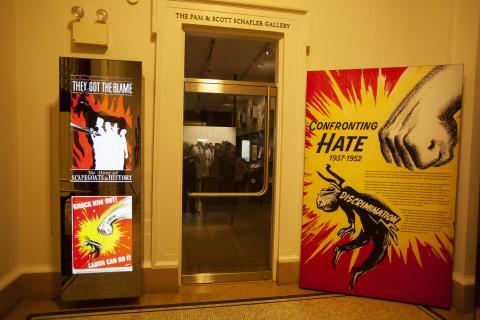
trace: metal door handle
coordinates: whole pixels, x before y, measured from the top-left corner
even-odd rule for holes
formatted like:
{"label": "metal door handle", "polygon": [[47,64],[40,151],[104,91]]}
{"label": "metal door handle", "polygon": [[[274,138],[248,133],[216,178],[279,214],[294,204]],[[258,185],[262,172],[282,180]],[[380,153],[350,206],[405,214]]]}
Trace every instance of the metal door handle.
{"label": "metal door handle", "polygon": [[268,190],[269,182],[269,158],[270,130],[270,87],[267,87],[267,101],[265,122],[266,122],[265,126],[264,143],[265,148],[263,178],[263,185],[261,189],[257,192],[188,192],[187,195],[191,197],[259,197],[265,195]]}

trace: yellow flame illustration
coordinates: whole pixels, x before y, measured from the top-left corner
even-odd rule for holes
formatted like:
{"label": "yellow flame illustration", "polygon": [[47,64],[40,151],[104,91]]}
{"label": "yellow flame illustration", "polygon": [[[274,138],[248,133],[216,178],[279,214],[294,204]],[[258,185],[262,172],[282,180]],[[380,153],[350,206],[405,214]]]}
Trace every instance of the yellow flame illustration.
{"label": "yellow flame illustration", "polygon": [[82,211],[84,218],[80,224],[78,233],[75,236],[80,242],[76,245],[83,256],[87,256],[92,250],[91,246],[86,245],[87,239],[98,243],[102,246],[100,256],[104,256],[115,253],[121,239],[124,235],[124,233],[117,221],[112,224],[113,230],[112,234],[108,235],[103,235],[99,233],[97,229],[100,223],[107,214],[113,210],[114,205],[101,215],[103,216],[88,217],[87,211],[83,208]]}

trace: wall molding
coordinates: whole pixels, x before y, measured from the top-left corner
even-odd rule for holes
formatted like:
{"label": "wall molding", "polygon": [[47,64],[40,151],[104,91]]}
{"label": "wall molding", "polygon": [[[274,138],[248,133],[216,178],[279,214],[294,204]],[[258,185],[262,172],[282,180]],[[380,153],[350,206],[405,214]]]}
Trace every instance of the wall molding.
{"label": "wall molding", "polygon": [[159,19],[157,15],[159,8],[166,6],[169,3],[179,3],[221,6],[226,7],[249,9],[268,11],[278,12],[290,14],[300,15],[304,15],[308,14],[309,10],[308,8],[297,7],[277,6],[261,4],[257,2],[253,1],[246,2],[223,0],[152,0],[152,6],[151,29],[152,34],[157,34],[158,29],[159,27],[158,23]]}
{"label": "wall molding", "polygon": [[458,310],[465,313],[470,313],[474,312],[475,304],[475,276],[461,276],[454,273],[452,281],[452,306]]}
{"label": "wall molding", "polygon": [[60,291],[60,273],[55,271],[53,267],[46,265],[25,265],[18,266],[0,279],[0,318],[2,318],[16,306],[20,301],[27,299],[47,299],[56,297]]}
{"label": "wall molding", "polygon": [[[60,293],[60,273],[50,266],[44,265],[28,265],[17,267],[0,279],[0,318],[6,315],[20,302],[25,299],[51,299],[57,297]],[[178,279],[179,269],[176,267],[169,267],[165,266],[162,268],[143,268],[143,284],[142,293],[176,292],[179,287]],[[454,273],[452,279],[452,306],[458,310],[465,313],[469,313],[473,312],[474,306],[475,280],[475,276],[464,276]],[[282,260],[277,262],[277,284],[290,284],[299,282],[300,263],[298,259],[291,258]]]}
{"label": "wall molding", "polygon": [[281,263],[292,262],[300,263],[300,257],[299,259],[298,255],[281,255],[278,257],[278,261]]}
{"label": "wall molding", "polygon": [[[4,318],[22,299],[22,293],[21,282],[20,280],[22,275],[20,273],[16,277],[18,270],[14,270],[8,275],[11,279],[13,276],[13,280],[5,286],[0,289],[0,318]],[[7,280],[6,276],[2,278],[2,282]]]}
{"label": "wall molding", "polygon": [[[43,265],[26,265],[24,266],[19,266],[0,279],[0,309],[0,319],[10,312],[19,303],[23,300],[34,299],[55,299],[60,295],[61,289],[61,273],[51,266]],[[161,268],[142,268],[142,272],[143,284],[142,293],[174,292],[178,290],[178,275],[179,271],[177,267],[165,267]]]}
{"label": "wall molding", "polygon": [[12,283],[18,278],[24,274],[48,273],[54,273],[60,271],[52,266],[48,265],[21,265],[16,267],[8,273],[2,277],[0,277],[0,290],[2,290],[6,287]]}
{"label": "wall molding", "polygon": [[150,268],[149,269],[143,268],[143,284],[142,293],[150,293],[169,292],[173,292],[177,291],[179,286],[178,279],[179,270],[175,267],[171,267],[167,268],[162,268],[158,269]]}
{"label": "wall molding", "polygon": [[303,8],[299,8],[282,6],[273,6],[251,2],[245,2],[222,0],[168,0],[168,2],[181,2],[202,4],[209,5],[217,5],[229,7],[235,7],[249,9],[262,10],[279,12],[283,12],[293,14],[303,15],[307,14],[308,10]]}
{"label": "wall molding", "polygon": [[2,277],[0,279],[0,291],[5,289],[5,288],[11,284],[16,280],[22,275],[22,271],[20,267],[16,267],[16,268],[12,270],[8,273]]}
{"label": "wall molding", "polygon": [[473,275],[467,276],[461,275],[461,274],[457,272],[453,272],[452,276],[452,280],[462,285],[466,286],[470,286],[475,285],[475,276]]}
{"label": "wall molding", "polygon": [[153,269],[159,268],[157,269],[170,268],[178,268],[178,261],[176,260],[163,260],[161,261],[157,261],[154,263],[153,264],[151,263]]}
{"label": "wall molding", "polygon": [[[303,126],[305,114],[296,112],[295,106],[304,103],[306,59],[305,44],[309,39],[309,8],[282,8],[282,4],[262,5],[261,1],[253,0],[244,1],[208,0],[154,0],[154,28],[157,33],[155,84],[158,90],[155,91],[153,141],[152,195],[152,235],[151,262],[154,267],[173,267],[173,263],[181,266],[181,156],[182,152],[183,112],[169,106],[183,104],[183,75],[177,72],[183,68],[184,37],[185,33],[183,27],[186,21],[176,18],[176,13],[181,9],[187,12],[199,11],[203,14],[217,14],[221,12],[225,17],[252,16],[289,22],[289,28],[280,30],[266,26],[240,25],[229,23],[211,22],[188,20],[189,26],[221,28],[225,33],[241,31],[253,36],[257,34],[267,32],[284,34],[279,40],[278,87],[281,93],[277,99],[275,167],[276,177],[274,191],[273,235],[272,262],[275,266],[272,270],[277,274],[276,266],[280,255],[282,263],[298,261],[300,241],[301,220],[290,212],[301,212],[302,200],[303,167],[297,164],[303,163]],[[171,157],[162,156],[163,149],[168,149]],[[173,135],[175,139],[167,139],[166,130]],[[289,187],[292,183],[298,187],[292,193]],[[298,156],[285,157],[286,151]]]}
{"label": "wall molding", "polygon": [[299,284],[300,267],[300,263],[298,259],[294,260],[288,261],[278,261],[277,266],[277,273],[276,278],[278,284]]}

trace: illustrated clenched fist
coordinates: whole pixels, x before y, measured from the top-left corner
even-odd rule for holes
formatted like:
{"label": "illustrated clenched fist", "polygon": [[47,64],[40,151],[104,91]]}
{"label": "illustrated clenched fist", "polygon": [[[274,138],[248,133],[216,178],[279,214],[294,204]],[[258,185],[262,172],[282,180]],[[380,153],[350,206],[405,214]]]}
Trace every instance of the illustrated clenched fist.
{"label": "illustrated clenched fist", "polygon": [[441,166],[452,160],[454,156],[454,149],[458,141],[457,125],[454,116],[461,106],[463,65],[446,65],[436,67],[419,82],[394,111],[379,132],[379,138],[382,155],[388,163],[394,163],[398,166],[413,170],[414,168],[423,169],[433,166]]}
{"label": "illustrated clenched fist", "polygon": [[132,219],[132,201],[131,197],[128,197],[115,204],[105,212],[105,214],[102,220],[99,224],[97,228],[98,233],[102,235],[109,235],[113,233],[113,225],[115,221],[126,219]]}

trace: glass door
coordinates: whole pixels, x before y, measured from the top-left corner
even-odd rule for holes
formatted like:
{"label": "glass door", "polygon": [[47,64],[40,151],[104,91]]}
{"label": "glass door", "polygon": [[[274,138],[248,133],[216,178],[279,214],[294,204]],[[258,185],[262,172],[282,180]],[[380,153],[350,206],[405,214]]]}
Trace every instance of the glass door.
{"label": "glass door", "polygon": [[184,115],[182,235],[182,283],[204,283],[271,279],[272,207],[272,184],[275,110],[277,90],[273,84],[267,83],[197,79],[186,79],[184,94]]}

